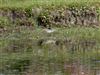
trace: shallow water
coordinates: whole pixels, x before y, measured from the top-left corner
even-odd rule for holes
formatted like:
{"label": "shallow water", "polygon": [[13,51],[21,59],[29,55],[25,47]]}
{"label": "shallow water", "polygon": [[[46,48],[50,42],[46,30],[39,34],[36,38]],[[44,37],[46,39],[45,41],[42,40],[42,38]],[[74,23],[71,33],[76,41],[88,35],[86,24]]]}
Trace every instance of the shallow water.
{"label": "shallow water", "polygon": [[6,75],[1,73],[0,73],[0,75]]}

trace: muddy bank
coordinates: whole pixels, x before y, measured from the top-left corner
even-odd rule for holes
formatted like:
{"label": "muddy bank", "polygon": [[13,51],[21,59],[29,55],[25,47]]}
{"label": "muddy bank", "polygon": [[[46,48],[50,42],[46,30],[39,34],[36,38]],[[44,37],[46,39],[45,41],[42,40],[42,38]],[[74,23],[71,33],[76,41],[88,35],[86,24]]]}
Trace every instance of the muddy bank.
{"label": "muddy bank", "polygon": [[50,27],[54,26],[54,25],[59,27],[63,26],[67,27],[76,26],[80,25],[78,26],[91,26],[89,27],[95,26],[99,26],[99,14],[97,12],[95,7],[88,8],[86,7],[76,8],[78,7],[71,7],[69,8],[65,8],[56,10],[56,9],[49,11],[51,10],[47,10],[40,14],[40,16],[38,18],[38,22],[40,26],[46,26],[44,27],[52,26]]}
{"label": "muddy bank", "polygon": [[13,9],[9,8],[0,8],[0,15],[1,17],[5,17],[9,19],[12,23],[12,24],[16,24],[22,26],[34,26],[34,24],[37,24],[38,26],[49,27],[71,27],[76,26],[74,27],[79,26],[94,27],[100,26],[99,25],[99,17],[98,8],[94,6],[89,7],[85,6],[79,7],[72,6],[72,7],[55,8],[28,8],[24,9],[20,8],[14,8],[16,9],[12,8]]}

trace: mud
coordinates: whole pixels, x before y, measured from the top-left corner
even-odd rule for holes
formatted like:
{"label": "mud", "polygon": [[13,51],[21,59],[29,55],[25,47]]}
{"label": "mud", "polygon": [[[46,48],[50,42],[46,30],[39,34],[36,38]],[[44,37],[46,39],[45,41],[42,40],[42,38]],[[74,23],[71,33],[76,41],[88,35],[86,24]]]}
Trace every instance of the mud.
{"label": "mud", "polygon": [[[23,24],[24,26],[26,23],[27,26],[27,22],[29,27],[29,25],[33,25],[32,22],[34,22],[38,24],[38,26],[49,27],[54,27],[52,26],[61,27],[68,27],[79,26],[94,27],[100,26],[99,24],[100,22],[99,17],[98,8],[94,7],[95,6],[89,7],[83,6],[85,7],[79,7],[81,8],[75,7],[71,7],[67,8],[67,7],[56,9],[42,8],[38,8],[22,9],[8,9],[10,8],[6,9],[0,9],[0,16],[3,17],[7,17],[12,23],[16,24],[17,20],[20,26],[24,21],[25,24]],[[22,22],[21,24],[20,23],[21,22]]]}

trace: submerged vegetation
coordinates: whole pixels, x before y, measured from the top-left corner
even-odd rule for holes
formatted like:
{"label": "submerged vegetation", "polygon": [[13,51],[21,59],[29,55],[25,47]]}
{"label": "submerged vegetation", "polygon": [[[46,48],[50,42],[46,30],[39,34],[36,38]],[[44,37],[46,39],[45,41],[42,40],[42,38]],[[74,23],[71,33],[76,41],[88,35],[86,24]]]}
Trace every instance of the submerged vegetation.
{"label": "submerged vegetation", "polygon": [[33,0],[0,0],[0,74],[7,75],[74,75],[99,75],[100,69],[100,19],[99,21],[100,15],[100,7],[99,9],[100,4],[99,0],[70,0],[71,1],[63,0]]}
{"label": "submerged vegetation", "polygon": [[[4,32],[2,36],[0,38],[0,58],[1,56],[0,61],[0,71],[8,75],[9,71],[14,74],[14,73],[18,72],[21,73],[21,72],[25,75],[26,73],[30,73],[34,74],[38,72],[39,73],[43,75],[44,75],[44,73],[50,74],[54,73],[53,74],[60,71],[62,74],[63,75],[63,73],[69,73],[69,75],[70,75],[72,71],[67,71],[68,67],[65,66],[70,65],[70,66],[73,64],[73,69],[75,68],[74,65],[75,66],[74,64],[76,64],[76,67],[80,64],[80,65],[84,65],[85,68],[81,70],[84,71],[90,67],[91,67],[91,72],[89,73],[89,70],[85,71],[91,75],[92,69],[94,72],[93,67],[94,69],[93,65],[98,67],[99,69],[100,65],[100,64],[95,64],[95,61],[99,61],[100,59],[100,46],[99,48],[100,42],[100,35],[97,34],[100,34],[100,30],[99,29],[89,28],[82,28],[78,27],[80,28],[56,28],[56,31],[52,33],[49,34],[46,32],[41,28],[37,28],[33,30],[32,30],[25,28],[24,29],[22,28],[17,31],[16,29],[14,32],[7,32],[9,33]],[[77,68],[77,70],[79,69],[81,68]],[[52,42],[49,42],[47,41],[51,41]],[[37,73],[36,75],[38,75]],[[88,67],[85,67],[86,66]]]}

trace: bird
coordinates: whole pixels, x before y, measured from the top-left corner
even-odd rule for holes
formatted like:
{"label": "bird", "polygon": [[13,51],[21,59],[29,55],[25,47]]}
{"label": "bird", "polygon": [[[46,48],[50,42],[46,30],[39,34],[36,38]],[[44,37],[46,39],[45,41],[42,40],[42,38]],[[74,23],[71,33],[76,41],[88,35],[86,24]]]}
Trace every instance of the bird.
{"label": "bird", "polygon": [[45,30],[45,32],[50,33],[56,32],[55,31],[55,29],[48,28],[43,30]]}

